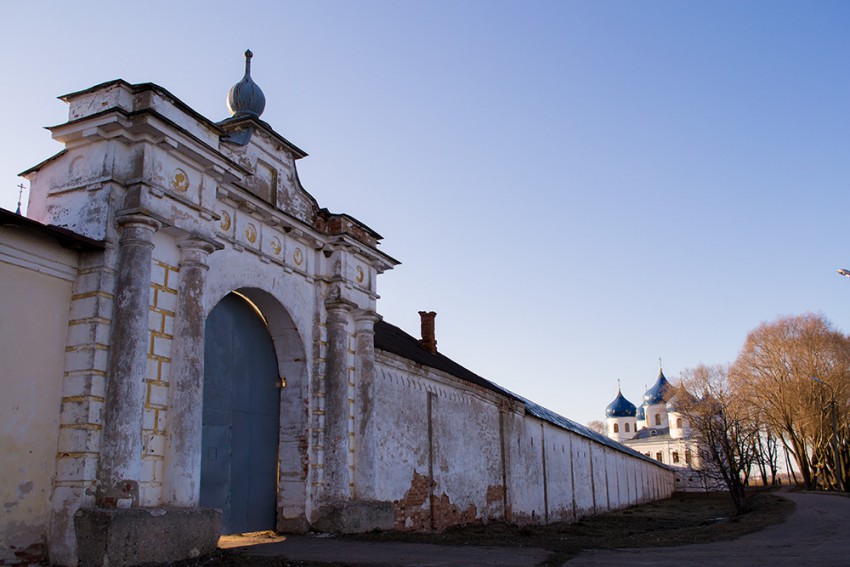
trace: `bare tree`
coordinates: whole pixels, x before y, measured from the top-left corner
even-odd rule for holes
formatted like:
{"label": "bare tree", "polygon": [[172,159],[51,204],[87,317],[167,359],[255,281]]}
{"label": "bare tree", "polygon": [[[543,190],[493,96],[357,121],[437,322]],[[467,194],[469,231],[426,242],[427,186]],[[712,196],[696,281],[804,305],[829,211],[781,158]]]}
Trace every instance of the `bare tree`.
{"label": "bare tree", "polygon": [[[805,486],[810,489],[818,485],[837,488],[837,467],[841,467],[846,482],[849,463],[847,410],[850,391],[850,339],[832,328],[830,322],[820,315],[806,314],[798,316],[781,318],[769,323],[763,323],[749,333],[743,349],[731,370],[730,380],[740,398],[759,410],[759,417],[766,431],[780,441],[795,460]],[[830,410],[833,399],[836,406],[838,439],[835,440]],[[839,451],[831,450],[837,444]]]}
{"label": "bare tree", "polygon": [[600,420],[593,420],[587,423],[587,427],[592,430],[603,435],[607,435],[607,427],[605,423]]}
{"label": "bare tree", "polygon": [[700,471],[710,485],[720,482],[727,487],[738,514],[748,511],[749,507],[744,488],[746,477],[755,457],[758,429],[754,426],[749,408],[739,403],[728,381],[728,367],[724,365],[702,365],[682,372],[682,381],[674,395],[676,409],[689,420],[696,439],[702,467]]}
{"label": "bare tree", "polygon": [[756,447],[755,460],[764,486],[771,486],[777,484],[777,478],[779,467],[778,463],[779,455],[779,440],[769,430],[759,425],[756,440]]}

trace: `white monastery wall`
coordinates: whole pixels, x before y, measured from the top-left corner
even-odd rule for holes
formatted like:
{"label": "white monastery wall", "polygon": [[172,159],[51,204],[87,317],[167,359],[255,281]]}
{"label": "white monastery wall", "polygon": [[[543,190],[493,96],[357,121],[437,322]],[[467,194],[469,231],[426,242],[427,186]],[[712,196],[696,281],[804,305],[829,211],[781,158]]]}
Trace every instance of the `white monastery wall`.
{"label": "white monastery wall", "polygon": [[396,529],[442,529],[453,524],[505,520],[517,523],[541,523],[573,520],[582,516],[612,510],[672,494],[673,481],[671,472],[647,459],[641,459],[526,413],[521,401],[503,396],[438,370],[414,363],[389,352],[377,351],[376,409],[378,438],[376,474],[377,499],[393,501]]}
{"label": "white monastery wall", "polygon": [[[506,462],[506,489],[508,493],[509,511],[508,516],[518,523],[537,523],[545,519],[546,500],[541,481],[544,471],[542,455],[542,423],[535,419],[526,419],[523,406],[521,406],[506,416],[505,444]],[[528,481],[535,478],[535,482]]]}
{"label": "white monastery wall", "polygon": [[545,461],[545,488],[544,495],[547,499],[547,504],[544,508],[544,517],[550,521],[570,521],[575,518],[573,502],[573,463],[569,457],[572,434],[549,424],[541,421],[542,443],[546,455],[540,460]]}

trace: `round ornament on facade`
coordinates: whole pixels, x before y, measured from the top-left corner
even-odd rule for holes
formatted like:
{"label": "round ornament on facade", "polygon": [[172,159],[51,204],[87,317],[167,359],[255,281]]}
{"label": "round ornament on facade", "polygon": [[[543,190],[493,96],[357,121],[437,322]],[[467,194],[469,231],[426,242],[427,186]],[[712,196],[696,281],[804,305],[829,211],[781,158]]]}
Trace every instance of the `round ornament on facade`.
{"label": "round ornament on facade", "polygon": [[270,246],[275,255],[279,255],[282,249],[280,241],[277,237],[273,237],[270,243]]}
{"label": "round ornament on facade", "polygon": [[300,266],[303,262],[303,253],[301,249],[300,248],[296,248],[293,253],[293,259],[296,265]]}
{"label": "round ornament on facade", "polygon": [[257,238],[257,234],[256,227],[252,224],[248,224],[245,231],[245,235],[247,239],[251,244],[255,243]]}
{"label": "round ornament on facade", "polygon": [[170,185],[171,190],[180,193],[184,193],[188,190],[189,186],[189,179],[187,173],[183,170],[178,168],[174,171]]}
{"label": "round ornament on facade", "polygon": [[356,271],[356,279],[358,283],[362,283],[364,281],[365,275],[363,270],[361,266],[357,266]]}
{"label": "round ornament on facade", "polygon": [[223,231],[227,231],[231,228],[231,219],[230,214],[226,211],[222,210],[220,211],[221,215],[220,225]]}

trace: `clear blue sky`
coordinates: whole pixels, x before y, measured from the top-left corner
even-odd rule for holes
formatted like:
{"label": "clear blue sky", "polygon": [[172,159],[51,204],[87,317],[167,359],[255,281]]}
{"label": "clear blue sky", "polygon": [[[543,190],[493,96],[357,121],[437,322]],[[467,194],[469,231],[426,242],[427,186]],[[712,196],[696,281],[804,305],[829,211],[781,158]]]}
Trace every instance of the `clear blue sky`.
{"label": "clear blue sky", "polygon": [[263,119],[311,155],[300,162],[301,181],[325,208],[354,215],[384,236],[383,250],[404,263],[379,279],[379,311],[391,322],[418,335],[418,309],[435,310],[439,349],[475,372],[582,423],[601,417],[622,379],[623,393],[635,403],[657,375],[659,355],[669,378],[696,364],[733,361],[750,328],[784,314],[823,312],[840,330],[850,330],[850,281],[834,272],[850,260],[850,2],[514,1],[447,1],[277,2],[19,2],[4,4],[0,101],[5,127],[0,142],[0,207],[16,208],[18,173],[61,149],[41,127],[65,121],[67,107],[54,97],[115,78],[159,84],[212,120],[226,118],[225,95],[242,74],[244,49],[254,50],[253,75],[268,99]]}

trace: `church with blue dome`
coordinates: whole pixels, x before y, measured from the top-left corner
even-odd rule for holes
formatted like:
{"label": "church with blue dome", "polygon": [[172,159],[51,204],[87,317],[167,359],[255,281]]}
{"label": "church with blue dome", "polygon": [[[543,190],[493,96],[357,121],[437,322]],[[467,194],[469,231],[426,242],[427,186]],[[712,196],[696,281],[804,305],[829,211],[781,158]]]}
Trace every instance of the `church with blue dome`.
{"label": "church with blue dome", "polygon": [[682,473],[677,476],[677,489],[682,490],[702,489],[700,475],[696,472],[699,468],[698,451],[687,418],[676,410],[676,398],[673,394],[674,388],[660,367],[656,381],[643,394],[640,405],[636,406],[623,395],[622,388],[618,388],[617,395],[605,410],[608,437],[664,464],[682,469]]}

